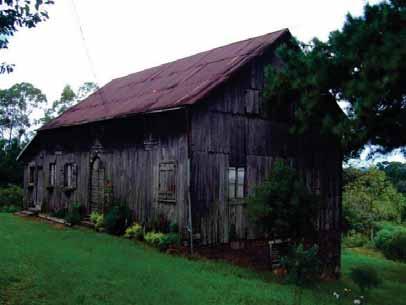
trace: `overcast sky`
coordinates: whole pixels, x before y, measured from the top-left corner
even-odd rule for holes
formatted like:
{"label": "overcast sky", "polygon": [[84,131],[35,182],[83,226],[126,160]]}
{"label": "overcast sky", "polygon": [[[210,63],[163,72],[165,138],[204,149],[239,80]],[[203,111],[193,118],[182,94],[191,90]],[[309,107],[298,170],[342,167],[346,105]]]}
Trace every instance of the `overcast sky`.
{"label": "overcast sky", "polygon": [[[1,51],[1,59],[17,65],[13,74],[0,76],[0,88],[7,87],[17,82],[27,81],[32,83],[46,94],[50,101],[58,97],[65,84],[70,84],[75,87],[86,81],[95,81],[102,85],[114,78],[222,45],[288,27],[293,34],[302,40],[307,41],[313,37],[326,39],[329,32],[341,27],[347,12],[357,15],[361,14],[366,1],[358,0],[310,0],[306,1],[290,0],[252,0],[248,1],[210,0],[200,1],[184,0],[136,0],[74,0],[77,10],[74,9],[73,0],[55,0],[56,4],[49,8],[50,19],[34,29],[24,29],[17,33],[10,41],[9,51]],[[75,10],[78,14],[85,39],[84,44],[80,31],[79,22]],[[85,43],[92,61],[87,58]],[[95,72],[96,80],[92,71],[92,64]]]}
{"label": "overcast sky", "polygon": [[[103,85],[112,79],[118,77],[222,45],[285,28],[289,28],[293,35],[305,42],[315,37],[325,40],[329,32],[342,27],[346,14],[360,15],[367,0],[310,0],[306,1],[290,0],[251,0],[247,1],[231,0],[207,0],[203,1],[185,0],[145,0],[141,1],[127,0],[55,0],[56,4],[49,8],[50,19],[34,29],[22,29],[10,41],[9,49],[1,52],[1,61],[16,64],[14,73],[0,76],[0,88],[6,88],[17,82],[29,82],[43,91],[51,102],[59,96],[64,86],[69,84],[76,88],[85,81],[93,81]],[[79,27],[83,30],[84,42]],[[380,1],[367,1],[374,4]]]}

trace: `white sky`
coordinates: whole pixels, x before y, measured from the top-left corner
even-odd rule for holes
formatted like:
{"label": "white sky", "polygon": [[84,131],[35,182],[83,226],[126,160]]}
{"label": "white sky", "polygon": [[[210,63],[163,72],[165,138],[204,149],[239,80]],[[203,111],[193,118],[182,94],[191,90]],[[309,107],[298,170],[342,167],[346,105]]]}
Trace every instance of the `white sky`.
{"label": "white sky", "polygon": [[[232,0],[206,0],[202,1],[188,0],[74,0],[92,63],[88,59],[72,0],[55,0],[56,4],[49,8],[50,19],[34,28],[21,30],[10,40],[9,49],[0,52],[1,60],[16,65],[14,73],[0,75],[0,88],[6,88],[18,82],[29,82],[43,91],[51,102],[59,96],[64,86],[69,84],[76,88],[86,81],[93,81],[103,85],[112,79],[222,45],[288,27],[294,36],[305,42],[314,37],[326,39],[330,31],[341,28],[347,12],[360,16],[366,0],[310,0],[306,1],[290,0],[252,0],[248,1]],[[380,1],[367,1],[374,4]],[[93,65],[96,77],[92,72]]]}
{"label": "white sky", "polygon": [[186,0],[114,0],[74,0],[77,8],[90,56],[92,60],[97,79],[94,78],[81,36],[78,21],[71,0],[55,0],[56,4],[49,8],[50,19],[34,29],[23,29],[12,38],[8,50],[0,52],[1,60],[16,64],[15,70],[11,75],[0,75],[0,88],[8,87],[17,82],[25,81],[30,82],[43,91],[51,101],[58,97],[64,85],[69,84],[76,88],[85,81],[95,81],[102,85],[114,78],[225,44],[289,27],[293,35],[306,42],[315,36],[325,40],[329,32],[341,27],[347,12],[357,15],[361,14],[366,1],[358,0],[310,0],[306,1],[290,0],[252,0],[248,1],[230,0],[206,0],[202,1]]}

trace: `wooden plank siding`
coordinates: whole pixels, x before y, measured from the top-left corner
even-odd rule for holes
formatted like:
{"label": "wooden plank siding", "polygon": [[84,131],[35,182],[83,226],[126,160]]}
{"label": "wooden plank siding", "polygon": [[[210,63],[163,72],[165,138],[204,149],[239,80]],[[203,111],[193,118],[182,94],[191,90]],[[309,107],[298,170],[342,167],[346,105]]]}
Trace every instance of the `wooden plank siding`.
{"label": "wooden plank siding", "polygon": [[[116,203],[125,203],[133,210],[136,220],[142,223],[147,223],[160,214],[164,214],[172,222],[177,222],[181,228],[187,227],[188,213],[187,204],[188,192],[187,188],[188,162],[186,123],[184,111],[162,115],[153,115],[87,126],[61,129],[48,134],[44,134],[41,143],[45,143],[31,157],[25,168],[25,202],[26,206],[32,205],[32,193],[37,189],[28,186],[28,173],[30,164],[43,167],[44,181],[48,181],[48,168],[50,163],[56,163],[56,179],[54,188],[44,188],[38,191],[43,193],[42,209],[49,212],[68,207],[74,203],[81,203],[89,208],[90,202],[90,176],[92,159],[98,157],[104,168],[105,183],[112,188],[112,201]],[[176,197],[174,202],[161,202],[158,197],[159,165],[164,162],[176,162]],[[77,164],[77,188],[69,192],[64,190],[63,179],[63,168],[66,163]],[[152,134],[157,143],[150,145],[144,145],[144,140]]]}
{"label": "wooden plank siding", "polygon": [[321,209],[319,218],[320,244],[333,270],[339,265],[340,249],[341,166],[342,158],[338,143],[314,133],[301,137],[290,135],[288,125],[268,119],[263,105],[264,70],[266,65],[270,63],[277,65],[281,63],[272,54],[271,50],[242,70],[220,89],[215,91],[192,110],[191,129],[191,141],[192,167],[191,188],[194,232],[200,234],[202,244],[228,243],[231,227],[235,228],[237,239],[255,239],[261,237],[247,215],[246,203],[229,201],[227,197],[227,170],[229,166],[236,167],[242,166],[246,168],[246,191],[247,195],[267,177],[274,161],[278,158],[286,159],[296,167],[310,189],[321,194],[326,203]]}

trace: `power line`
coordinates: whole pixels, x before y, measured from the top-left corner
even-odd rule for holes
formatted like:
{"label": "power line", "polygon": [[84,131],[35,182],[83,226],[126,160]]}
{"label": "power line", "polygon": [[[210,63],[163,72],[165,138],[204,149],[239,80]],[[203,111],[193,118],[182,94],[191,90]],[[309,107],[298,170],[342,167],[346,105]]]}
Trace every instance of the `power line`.
{"label": "power line", "polygon": [[[89,49],[87,46],[87,44],[83,29],[80,18],[75,1],[76,0],[71,0],[71,2],[76,21],[78,25],[83,45],[87,57],[91,72],[96,83],[96,84],[100,84],[99,83],[94,63],[91,57]],[[103,95],[101,88],[99,88],[96,92],[99,94],[102,101],[103,107],[106,101]]]}

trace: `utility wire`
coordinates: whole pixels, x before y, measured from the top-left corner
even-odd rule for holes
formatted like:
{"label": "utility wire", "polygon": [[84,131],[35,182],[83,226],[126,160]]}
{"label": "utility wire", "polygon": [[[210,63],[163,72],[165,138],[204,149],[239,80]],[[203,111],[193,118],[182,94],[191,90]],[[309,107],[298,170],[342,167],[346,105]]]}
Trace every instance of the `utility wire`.
{"label": "utility wire", "polygon": [[[80,18],[75,1],[76,0],[71,0],[72,6],[76,21],[77,22],[81,37],[84,49],[87,57],[91,72],[95,81],[97,85],[97,87],[99,83],[94,63],[91,57],[89,49],[87,46],[86,40],[81,22]],[[103,105],[103,107],[106,101],[101,88],[100,88],[96,90],[96,93],[98,93],[101,99]]]}

